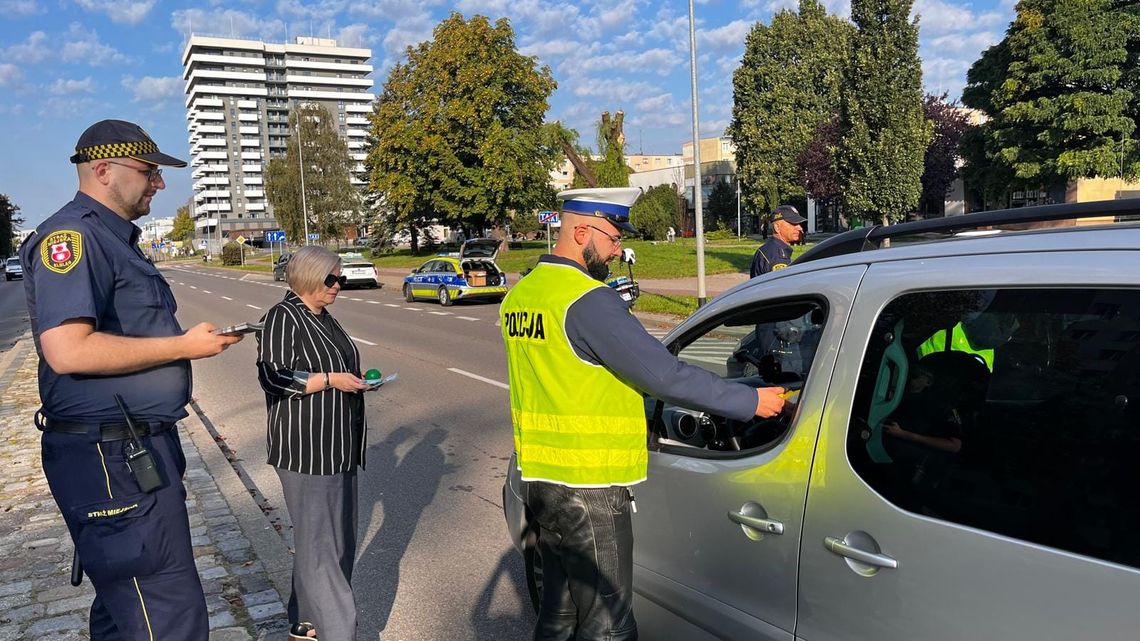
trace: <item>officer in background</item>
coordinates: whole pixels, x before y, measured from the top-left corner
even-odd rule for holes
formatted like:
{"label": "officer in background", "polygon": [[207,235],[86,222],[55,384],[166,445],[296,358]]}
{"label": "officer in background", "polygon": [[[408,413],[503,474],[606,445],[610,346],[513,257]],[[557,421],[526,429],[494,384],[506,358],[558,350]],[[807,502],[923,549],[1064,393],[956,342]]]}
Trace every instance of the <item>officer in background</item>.
{"label": "officer in background", "polygon": [[792,245],[802,238],[803,230],[800,225],[806,221],[794,206],[788,205],[781,205],[775,209],[771,217],[772,235],[755,253],[750,269],[750,278],[785,268],[791,263]]}
{"label": "officer in background", "polygon": [[646,418],[642,392],[671,403],[740,420],[777,415],[783,409],[782,388],[756,388],[726,381],[705,370],[679,361],[637,321],[619,295],[604,284],[610,262],[621,253],[622,232],[637,233],[629,221],[630,208],[641,192],[637,188],[575,189],[560,193],[562,226],[553,254],[541,256],[536,267],[510,290],[501,306],[501,324],[507,355],[515,451],[522,479],[528,481],[526,502],[539,527],[538,548],[543,568],[543,591],[534,639],[541,640],[636,640],[637,629],[632,610],[632,495],[628,488],[647,478]]}
{"label": "officer in background", "polygon": [[[101,120],[80,135],[72,161],[77,167],[80,188],[74,199],[42,223],[20,248],[28,308],[39,361],[38,381],[42,408],[37,414],[45,476],[71,534],[79,560],[97,592],[89,614],[91,640],[205,641],[209,636],[206,606],[193,558],[182,477],[186,466],[174,422],[186,416],[191,387],[190,360],[216,355],[241,338],[215,335],[211,323],[201,323],[184,332],[175,316],[176,304],[168,283],[137,247],[141,230],[131,222],[149,213],[153,196],[165,186],[159,166],[186,167],[186,163],[160,152],[153,139],[137,125],[118,120]],[[134,421],[138,439],[132,438],[114,396],[118,395]],[[145,450],[150,460],[139,460],[139,450]]]}

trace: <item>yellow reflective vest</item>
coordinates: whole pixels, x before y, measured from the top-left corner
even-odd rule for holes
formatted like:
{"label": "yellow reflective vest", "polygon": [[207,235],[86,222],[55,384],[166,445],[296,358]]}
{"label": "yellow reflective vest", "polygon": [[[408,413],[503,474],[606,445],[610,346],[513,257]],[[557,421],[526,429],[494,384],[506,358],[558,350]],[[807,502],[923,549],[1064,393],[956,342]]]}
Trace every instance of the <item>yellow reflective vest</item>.
{"label": "yellow reflective vest", "polygon": [[[952,328],[951,341],[949,351],[959,351],[977,355],[983,359],[988,369],[993,372],[994,349],[980,349],[974,348],[966,334],[962,323],[959,323]],[[916,350],[919,358],[935,352],[947,351],[946,342],[946,330],[939,330],[920,345]]]}
{"label": "yellow reflective vest", "polygon": [[515,450],[522,480],[550,482],[573,487],[600,487],[635,484],[647,478],[646,422],[643,397],[604,367],[583,360],[576,355],[565,332],[565,316],[570,306],[589,291],[606,286],[574,267],[552,263],[541,263],[512,288],[500,305],[501,329],[506,348]]}

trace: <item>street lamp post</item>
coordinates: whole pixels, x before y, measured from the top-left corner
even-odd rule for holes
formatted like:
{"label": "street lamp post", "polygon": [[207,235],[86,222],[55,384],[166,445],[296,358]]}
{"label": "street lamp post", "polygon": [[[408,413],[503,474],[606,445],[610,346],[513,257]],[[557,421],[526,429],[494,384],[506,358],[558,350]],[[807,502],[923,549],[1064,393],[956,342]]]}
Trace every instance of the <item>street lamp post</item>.
{"label": "street lamp post", "polygon": [[302,127],[302,114],[300,106],[298,105],[297,113],[298,149],[299,157],[300,179],[304,233],[304,245],[307,245],[309,241],[308,224],[307,203],[305,188]]}
{"label": "street lamp post", "polygon": [[742,234],[741,233],[741,192],[739,178],[737,174],[736,181],[737,209],[737,237],[740,238]]}
{"label": "street lamp post", "polygon": [[695,211],[695,228],[698,278],[698,290],[697,303],[699,307],[706,303],[706,298],[703,211],[701,184],[700,147],[698,105],[697,62],[695,28],[694,7],[693,0],[688,0],[689,18],[692,116],[694,180],[693,192]]}

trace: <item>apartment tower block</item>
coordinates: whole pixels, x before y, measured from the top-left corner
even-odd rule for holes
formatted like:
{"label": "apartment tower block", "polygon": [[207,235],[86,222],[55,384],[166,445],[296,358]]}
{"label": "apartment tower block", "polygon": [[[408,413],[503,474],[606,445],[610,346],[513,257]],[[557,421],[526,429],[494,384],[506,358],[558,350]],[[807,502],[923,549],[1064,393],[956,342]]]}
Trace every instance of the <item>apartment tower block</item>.
{"label": "apartment tower block", "polygon": [[369,128],[368,116],[374,99],[370,49],[341,47],[332,39],[297,37],[293,44],[273,44],[260,41],[191,35],[182,56],[194,195],[192,199],[196,244],[205,239],[214,252],[219,241],[240,236],[260,245],[267,230],[279,229],[265,195],[264,182],[269,159],[285,155],[289,135],[289,109],[301,104],[321,103],[335,119],[340,135],[346,139],[350,155],[357,164],[353,184],[363,185],[365,146]]}

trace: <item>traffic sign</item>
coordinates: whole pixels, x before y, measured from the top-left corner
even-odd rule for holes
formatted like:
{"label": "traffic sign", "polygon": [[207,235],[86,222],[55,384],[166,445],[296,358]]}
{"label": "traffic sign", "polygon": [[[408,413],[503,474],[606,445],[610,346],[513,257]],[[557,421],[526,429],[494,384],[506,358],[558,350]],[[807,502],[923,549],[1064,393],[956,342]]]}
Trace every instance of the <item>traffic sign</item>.
{"label": "traffic sign", "polygon": [[151,248],[153,249],[157,249],[159,245],[157,241],[151,241]]}
{"label": "traffic sign", "polygon": [[277,242],[285,242],[285,232],[282,230],[270,230],[265,232],[265,238],[266,242],[274,243]]}
{"label": "traffic sign", "polygon": [[320,239],[320,234],[318,233],[310,233],[307,237],[309,241],[316,241]]}
{"label": "traffic sign", "polygon": [[539,211],[538,214],[540,224],[550,224],[555,225],[559,223],[559,212],[555,211]]}
{"label": "traffic sign", "polygon": [[240,244],[244,244],[246,239],[242,235],[238,235],[236,239],[236,242]]}
{"label": "traffic sign", "polygon": [[208,244],[206,239],[201,239],[199,244],[201,248],[206,248]]}

